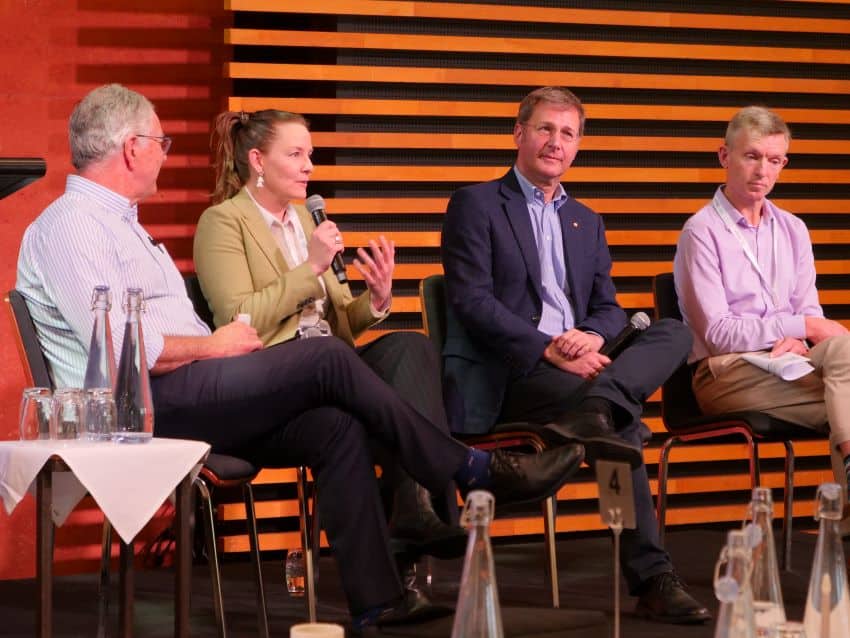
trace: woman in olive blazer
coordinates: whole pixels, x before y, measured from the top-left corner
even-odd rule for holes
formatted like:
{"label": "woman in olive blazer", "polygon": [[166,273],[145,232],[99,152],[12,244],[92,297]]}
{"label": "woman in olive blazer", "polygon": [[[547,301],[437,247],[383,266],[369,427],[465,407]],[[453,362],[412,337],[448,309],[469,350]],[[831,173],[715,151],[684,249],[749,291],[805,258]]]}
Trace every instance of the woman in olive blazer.
{"label": "woman in olive blazer", "polygon": [[[265,220],[244,186],[237,194],[206,210],[199,220],[194,241],[194,260],[201,287],[213,313],[215,324],[219,326],[230,322],[239,314],[249,314],[253,325],[266,347],[294,338],[299,324],[299,312],[307,304],[326,295],[308,261],[290,269]],[[387,313],[375,316],[370,307],[372,294],[369,289],[354,298],[348,285],[339,283],[329,268],[321,276],[327,291],[326,316],[333,334],[352,345],[358,336],[384,318]],[[296,204],[294,208],[308,241],[316,226],[304,207]]]}
{"label": "woman in olive blazer", "polygon": [[[341,234],[333,222],[325,219],[317,227],[304,207],[292,202],[303,199],[313,166],[311,161],[312,145],[306,121],[299,115],[273,110],[250,113],[227,112],[217,118],[217,183],[213,198],[217,203],[205,211],[198,222],[194,244],[194,260],[201,287],[218,325],[224,325],[244,312],[267,347],[297,337],[303,309],[308,320],[315,316],[309,305],[323,298],[323,313],[333,335],[354,346],[354,339],[389,314],[395,245],[384,238],[370,242],[370,252],[360,247],[354,263],[368,289],[354,298],[347,284],[340,284],[330,268],[332,259],[344,248]],[[357,349],[358,354],[381,379],[444,432],[449,431],[442,400],[439,355],[423,335],[411,332],[393,332]],[[379,459],[394,493],[390,531],[404,549],[447,557],[463,553],[466,533],[456,525],[457,511],[454,485],[437,499],[446,524],[434,511],[430,494],[402,471],[394,459]]]}

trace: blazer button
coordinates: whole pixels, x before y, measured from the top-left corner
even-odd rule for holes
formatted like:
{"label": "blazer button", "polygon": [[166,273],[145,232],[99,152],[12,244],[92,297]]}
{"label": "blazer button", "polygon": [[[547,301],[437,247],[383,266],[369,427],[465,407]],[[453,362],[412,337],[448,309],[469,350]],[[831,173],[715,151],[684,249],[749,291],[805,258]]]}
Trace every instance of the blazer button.
{"label": "blazer button", "polygon": [[531,317],[531,321],[536,324],[540,322],[541,316],[539,315],[532,315]]}

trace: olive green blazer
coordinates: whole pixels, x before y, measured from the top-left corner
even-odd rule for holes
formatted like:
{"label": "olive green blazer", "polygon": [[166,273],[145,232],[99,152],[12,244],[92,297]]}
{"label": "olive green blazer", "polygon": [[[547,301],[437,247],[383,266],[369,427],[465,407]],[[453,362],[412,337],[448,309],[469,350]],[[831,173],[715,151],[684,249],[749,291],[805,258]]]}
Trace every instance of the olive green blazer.
{"label": "olive green blazer", "polygon": [[[264,345],[269,346],[294,338],[298,327],[299,313],[303,306],[324,295],[318,279],[306,262],[293,269],[289,268],[263,217],[247,193],[243,189],[233,197],[207,209],[199,219],[194,240],[194,265],[204,295],[213,313],[216,327],[227,324],[240,313],[248,313]],[[375,318],[371,310],[369,290],[354,299],[348,285],[340,284],[330,269],[322,274],[330,303],[326,305],[326,317],[335,335],[351,344],[364,331],[385,317]],[[303,206],[295,207],[308,240],[316,225]]]}

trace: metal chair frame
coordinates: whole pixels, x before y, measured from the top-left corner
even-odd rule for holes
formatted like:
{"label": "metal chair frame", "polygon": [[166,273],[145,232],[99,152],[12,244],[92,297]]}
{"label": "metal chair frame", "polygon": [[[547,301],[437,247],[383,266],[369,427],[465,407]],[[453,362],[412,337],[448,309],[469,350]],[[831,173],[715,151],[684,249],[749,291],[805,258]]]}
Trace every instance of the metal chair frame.
{"label": "metal chair frame", "polygon": [[[734,436],[741,436],[747,445],[750,485],[755,488],[761,484],[758,444],[766,442],[781,442],[784,447],[784,507],[779,562],[785,571],[791,570],[791,543],[795,457],[792,439],[824,438],[822,434],[761,412],[747,411],[709,416],[702,415],[691,388],[692,370],[684,363],[662,386],[662,416],[665,427],[670,435],[661,448],[658,475],[658,494],[656,508],[660,539],[664,540],[666,520],[670,452],[675,444]],[[656,318],[682,319],[678,306],[672,273],[660,273],[653,278],[653,291]]]}

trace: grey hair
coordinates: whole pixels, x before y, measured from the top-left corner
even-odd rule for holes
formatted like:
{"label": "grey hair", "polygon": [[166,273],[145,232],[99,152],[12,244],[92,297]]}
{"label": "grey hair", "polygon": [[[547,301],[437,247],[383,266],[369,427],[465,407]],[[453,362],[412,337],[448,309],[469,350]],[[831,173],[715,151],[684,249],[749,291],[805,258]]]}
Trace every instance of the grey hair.
{"label": "grey hair", "polygon": [[90,164],[101,161],[121,147],[126,139],[134,134],[150,133],[142,128],[148,126],[150,118],[154,113],[154,106],[146,97],[119,84],[109,84],[94,89],[79,102],[72,113],[69,123],[69,138],[72,163],[77,170],[82,170]]}
{"label": "grey hair", "polygon": [[787,143],[791,142],[791,133],[789,128],[782,118],[775,112],[765,107],[759,106],[748,106],[738,111],[729,122],[725,136],[725,143],[727,147],[731,147],[737,134],[743,129],[758,137],[762,137],[781,134],[785,136]]}

